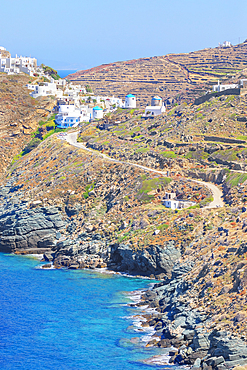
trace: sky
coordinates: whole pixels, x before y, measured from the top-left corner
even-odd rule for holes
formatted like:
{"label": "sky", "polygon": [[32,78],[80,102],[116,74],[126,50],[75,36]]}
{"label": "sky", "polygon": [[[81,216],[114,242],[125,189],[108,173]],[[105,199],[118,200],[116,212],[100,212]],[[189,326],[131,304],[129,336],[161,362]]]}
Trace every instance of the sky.
{"label": "sky", "polygon": [[4,46],[13,56],[17,55],[37,57],[39,64],[43,63],[59,70],[64,69],[78,70],[90,68],[101,64],[146,57],[164,55],[170,53],[184,53],[210,47],[217,47],[219,42],[230,41],[235,45],[247,39],[247,0],[121,0],[44,0],[40,1],[26,0],[2,0],[0,6],[0,46]]}

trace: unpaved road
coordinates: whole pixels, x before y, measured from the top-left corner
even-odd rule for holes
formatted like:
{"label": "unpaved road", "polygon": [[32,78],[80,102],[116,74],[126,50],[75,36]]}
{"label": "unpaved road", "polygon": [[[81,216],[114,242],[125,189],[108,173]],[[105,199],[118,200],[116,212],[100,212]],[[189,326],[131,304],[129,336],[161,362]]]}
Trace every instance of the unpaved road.
{"label": "unpaved road", "polygon": [[[121,161],[110,157],[102,153],[98,152],[95,151],[86,147],[81,143],[77,143],[77,138],[78,132],[74,132],[73,133],[69,133],[65,136],[63,138],[71,145],[75,147],[80,148],[87,151],[98,155],[109,161],[116,163],[118,163],[128,165],[140,168],[146,171],[151,172],[157,173],[162,175],[167,176],[167,172],[165,171],[161,171],[144,166],[134,163],[126,161]],[[224,203],[222,199],[223,194],[221,190],[215,185],[211,183],[192,179],[190,179],[190,180],[202,185],[203,185],[210,189],[213,195],[213,201],[207,206],[204,208],[209,209],[219,207],[224,207]]]}

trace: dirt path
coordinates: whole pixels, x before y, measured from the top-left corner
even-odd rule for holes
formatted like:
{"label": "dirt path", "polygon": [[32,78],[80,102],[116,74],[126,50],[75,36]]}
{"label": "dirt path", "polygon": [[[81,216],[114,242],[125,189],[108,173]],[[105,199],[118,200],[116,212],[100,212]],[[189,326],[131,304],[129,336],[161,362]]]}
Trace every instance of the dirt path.
{"label": "dirt path", "polygon": [[[142,165],[138,165],[138,164],[126,161],[121,161],[110,157],[102,153],[98,152],[95,151],[86,147],[81,143],[77,143],[77,138],[78,132],[74,132],[66,135],[64,138],[69,144],[75,147],[80,148],[89,152],[94,153],[102,157],[107,160],[112,162],[117,163],[128,165],[140,168],[146,171],[151,172],[157,173],[162,175],[167,176],[167,172],[165,171],[161,171],[147,167]],[[219,207],[224,207],[224,203],[222,199],[223,194],[221,190],[215,185],[211,183],[207,182],[190,179],[190,180],[203,185],[210,189],[213,195],[214,200],[207,206],[204,208],[209,209]]]}

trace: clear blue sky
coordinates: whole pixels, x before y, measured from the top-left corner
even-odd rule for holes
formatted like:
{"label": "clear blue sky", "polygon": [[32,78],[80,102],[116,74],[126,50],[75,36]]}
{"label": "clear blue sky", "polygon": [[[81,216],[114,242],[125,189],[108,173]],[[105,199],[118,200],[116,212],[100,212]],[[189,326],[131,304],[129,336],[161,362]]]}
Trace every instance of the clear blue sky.
{"label": "clear blue sky", "polygon": [[111,62],[172,53],[187,52],[217,46],[219,42],[229,40],[234,44],[238,44],[239,36],[241,42],[247,39],[247,0],[123,0],[44,0],[40,1],[28,0],[6,0],[1,2],[0,11],[0,46],[6,47],[12,55],[19,54],[36,57],[39,64],[44,63],[58,69],[83,69]]}

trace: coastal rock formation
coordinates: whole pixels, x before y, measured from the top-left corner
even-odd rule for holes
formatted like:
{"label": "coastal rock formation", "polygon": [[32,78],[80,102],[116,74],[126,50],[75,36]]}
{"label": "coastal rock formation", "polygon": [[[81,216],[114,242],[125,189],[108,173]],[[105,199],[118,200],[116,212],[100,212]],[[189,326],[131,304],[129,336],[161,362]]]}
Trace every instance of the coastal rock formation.
{"label": "coastal rock formation", "polygon": [[58,231],[64,228],[66,224],[62,218],[59,209],[56,207],[47,207],[27,208],[27,202],[19,202],[19,198],[15,198],[13,203],[9,202],[4,205],[0,214],[0,252],[10,253],[14,252],[26,254],[29,253],[37,253],[41,254],[50,249],[55,245]]}
{"label": "coastal rock formation", "polygon": [[133,249],[129,246],[125,244],[119,244],[111,246],[110,255],[110,263],[109,267],[116,266],[118,271],[127,271],[130,273],[136,273],[149,275],[151,274],[156,275],[163,274],[168,275],[170,274],[174,264],[181,256],[180,251],[176,249],[173,242],[169,242],[162,247],[158,246],[150,246],[142,250],[133,251]]}
{"label": "coastal rock formation", "polygon": [[[160,336],[161,340],[155,343],[160,347],[166,347],[173,346],[178,347],[178,351],[170,351],[170,363],[176,363],[182,365],[193,365],[193,369],[198,368],[206,369],[210,368],[222,370],[233,368],[234,366],[247,364],[247,346],[246,341],[238,337],[230,331],[213,329],[208,330],[206,325],[212,322],[213,312],[204,312],[203,307],[191,305],[192,301],[185,298],[193,286],[186,281],[185,275],[193,269],[194,263],[185,265],[175,264],[173,269],[171,278],[154,286],[151,291],[147,291],[143,296],[143,300],[140,304],[147,304],[151,307],[156,308],[159,312],[151,318],[149,324],[155,327],[156,335]],[[203,274],[207,273],[205,268]],[[206,287],[210,287],[209,283]]]}
{"label": "coastal rock formation", "polygon": [[134,251],[130,246],[123,244],[109,244],[108,239],[102,239],[99,234],[93,234],[90,238],[88,233],[83,233],[73,240],[69,239],[59,242],[53,247],[51,251],[45,254],[45,259],[53,262],[55,266],[62,266],[72,268],[94,268],[107,267],[116,271],[127,272],[131,274],[138,274],[146,276],[169,276],[174,264],[181,256],[180,251],[175,248],[173,243],[168,243],[163,247],[151,246],[142,250]]}

